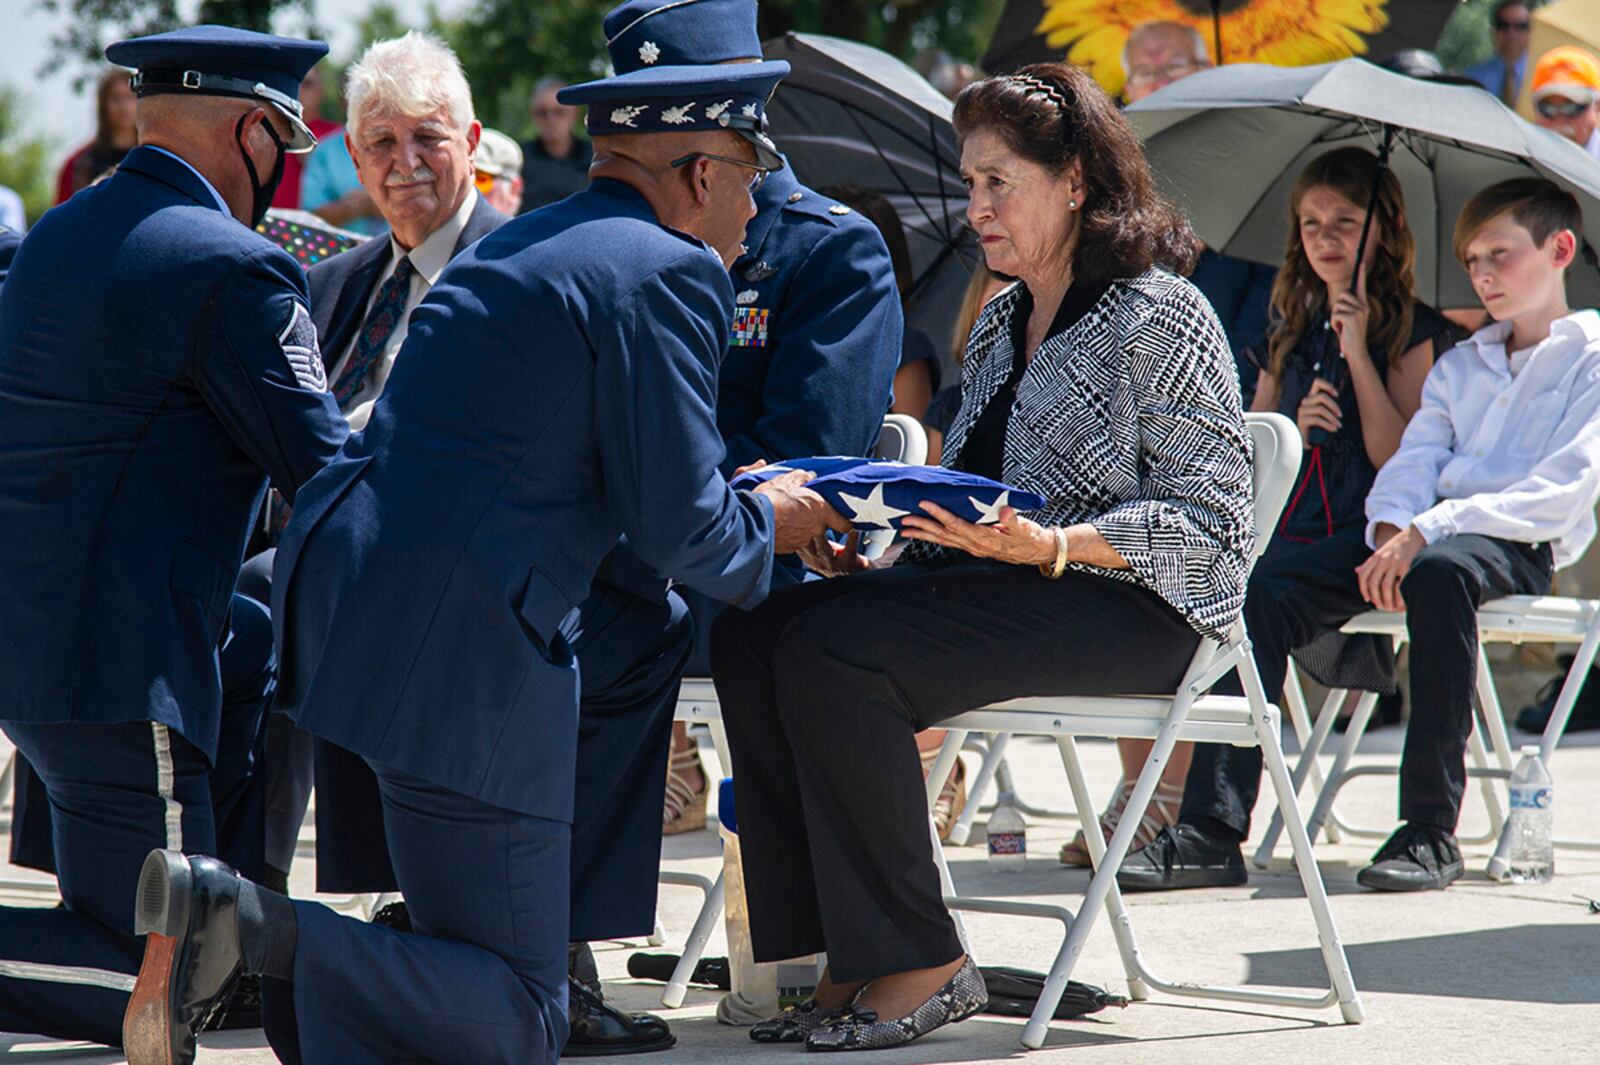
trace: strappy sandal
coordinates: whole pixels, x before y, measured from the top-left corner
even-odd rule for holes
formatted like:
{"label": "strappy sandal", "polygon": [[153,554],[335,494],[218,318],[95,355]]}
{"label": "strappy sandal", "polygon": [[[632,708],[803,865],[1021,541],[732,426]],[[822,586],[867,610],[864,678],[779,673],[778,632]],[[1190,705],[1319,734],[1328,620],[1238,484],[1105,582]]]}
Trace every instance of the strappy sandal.
{"label": "strappy sandal", "polygon": [[[662,823],[662,835],[672,835],[704,829],[707,818],[706,811],[709,788],[709,779],[699,759],[698,749],[692,745],[683,750],[671,752],[665,790]],[[697,768],[700,772],[701,785],[698,791],[689,783],[690,776]]]}
{"label": "strappy sandal", "polygon": [[[933,816],[940,841],[947,841],[957,819],[961,816],[968,798],[964,762],[958,757],[951,773],[940,793],[934,807]],[[920,756],[924,778],[930,773],[939,754],[939,749],[921,752]]]}
{"label": "strappy sandal", "polygon": [[[1183,796],[1183,789],[1158,783],[1137,830],[1130,851],[1144,846],[1153,841],[1162,829],[1177,824]],[[1098,818],[1103,837],[1108,843],[1118,826],[1134,787],[1134,782],[1125,782],[1106,811]],[[1071,841],[1063,845],[1059,854],[1059,862],[1065,866],[1086,868],[1093,866],[1084,834],[1080,829]]]}

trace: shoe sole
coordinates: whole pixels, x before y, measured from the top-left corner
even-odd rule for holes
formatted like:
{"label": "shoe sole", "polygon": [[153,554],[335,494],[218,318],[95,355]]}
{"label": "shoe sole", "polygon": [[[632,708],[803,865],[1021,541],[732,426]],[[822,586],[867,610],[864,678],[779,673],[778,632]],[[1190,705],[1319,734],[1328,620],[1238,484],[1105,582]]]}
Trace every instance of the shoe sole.
{"label": "shoe sole", "polygon": [[1175,882],[1164,879],[1145,882],[1137,881],[1126,881],[1119,875],[1117,879],[1117,886],[1121,892],[1129,894],[1217,887],[1245,886],[1248,882],[1248,871],[1241,870],[1236,872],[1219,872],[1185,876],[1182,882]]}
{"label": "shoe sole", "polygon": [[171,1007],[171,990],[188,930],[191,889],[191,875],[187,861],[177,852],[158,850],[148,855],[140,873],[136,898],[134,933],[146,936],[144,959],[123,1020],[123,1042],[129,1065],[191,1065],[194,1055],[187,1053],[175,1037]]}
{"label": "shoe sole", "polygon": [[564,1048],[560,1056],[564,1058],[599,1056],[615,1056],[656,1052],[672,1049],[677,1043],[676,1035],[670,1035],[665,1039],[655,1043],[622,1045],[611,1047],[574,1049],[575,1048]]}
{"label": "shoe sole", "polygon": [[1432,890],[1443,890],[1464,876],[1464,863],[1455,863],[1442,871],[1441,882],[1427,881],[1412,881],[1392,879],[1378,875],[1368,877],[1366,869],[1357,873],[1357,884],[1371,890],[1394,893],[1408,893]]}

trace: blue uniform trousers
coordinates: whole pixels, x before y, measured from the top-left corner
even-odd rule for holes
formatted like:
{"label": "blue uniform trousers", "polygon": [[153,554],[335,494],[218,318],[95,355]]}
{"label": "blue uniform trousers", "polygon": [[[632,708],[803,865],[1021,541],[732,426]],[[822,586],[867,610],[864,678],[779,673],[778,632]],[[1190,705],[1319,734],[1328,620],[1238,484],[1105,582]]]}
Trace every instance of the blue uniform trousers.
{"label": "blue uniform trousers", "polygon": [[[686,605],[675,591],[652,600],[609,584],[597,582],[578,612],[568,638],[579,661],[582,680],[573,827],[571,929],[574,940],[588,941],[649,933],[653,929],[661,842],[661,818],[671,722],[692,636]],[[371,769],[360,757],[319,739],[316,746],[318,890],[331,893],[397,890],[398,886],[379,830],[381,809]]]}
{"label": "blue uniform trousers", "polygon": [[[223,699],[217,758],[209,776],[212,809],[217,812],[217,849],[212,853],[254,881],[263,876],[263,840],[267,781],[260,770],[266,710],[274,687],[275,667],[271,622],[264,600],[235,594],[230,615],[231,633],[218,657]],[[56,873],[51,809],[44,784],[24,753],[18,755],[15,778],[10,860],[16,865],[49,873]]]}
{"label": "blue uniform trousers", "polygon": [[132,934],[137,873],[150,850],[164,847],[212,855],[216,842],[210,765],[202,752],[166,726],[148,722],[105,724],[63,723],[44,724],[3,721],[0,726],[32,764],[47,793],[52,815],[54,857],[65,909],[0,907],[0,1022],[0,1031],[33,1033],[120,1046],[122,1018],[143,953],[143,941]]}
{"label": "blue uniform trousers", "polygon": [[269,986],[269,1040],[282,1061],[310,1065],[390,1065],[401,1062],[530,1065],[555,1062],[567,1037],[566,960],[570,828],[564,823],[493,807],[375,763],[369,763],[378,781],[387,846],[416,931],[409,934],[339,915],[319,904],[296,901],[298,936],[292,985],[293,1023],[285,1027],[273,998],[282,985]]}

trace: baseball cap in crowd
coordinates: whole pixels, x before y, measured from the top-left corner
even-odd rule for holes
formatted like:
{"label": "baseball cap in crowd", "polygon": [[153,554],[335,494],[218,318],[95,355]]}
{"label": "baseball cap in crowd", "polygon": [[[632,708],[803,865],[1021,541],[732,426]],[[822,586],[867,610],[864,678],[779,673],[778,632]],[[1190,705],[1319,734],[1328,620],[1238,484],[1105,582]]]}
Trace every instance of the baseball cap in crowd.
{"label": "baseball cap in crowd", "polygon": [[1600,60],[1584,49],[1574,46],[1560,46],[1544,53],[1535,64],[1531,79],[1532,99],[1536,102],[1553,95],[1585,103],[1600,98]]}
{"label": "baseball cap in crowd", "polygon": [[481,131],[480,139],[474,158],[476,171],[498,178],[510,179],[521,175],[524,160],[522,149],[511,137],[495,129],[484,127]]}

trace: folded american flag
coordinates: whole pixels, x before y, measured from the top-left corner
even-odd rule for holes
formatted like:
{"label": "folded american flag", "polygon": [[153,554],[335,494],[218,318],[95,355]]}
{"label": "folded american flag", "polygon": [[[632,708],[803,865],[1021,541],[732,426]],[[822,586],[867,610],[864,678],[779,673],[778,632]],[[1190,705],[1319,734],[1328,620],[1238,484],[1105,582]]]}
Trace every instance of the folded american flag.
{"label": "folded american flag", "polygon": [[789,460],[740,475],[730,483],[734,489],[750,489],[785,472],[800,470],[818,474],[807,486],[818,493],[858,529],[899,528],[907,515],[926,516],[918,505],[923,501],[933,502],[965,520],[980,524],[999,523],[1001,509],[1008,505],[1022,512],[1043,508],[1047,501],[1040,496],[976,474],[939,467],[839,456],[822,456]]}

